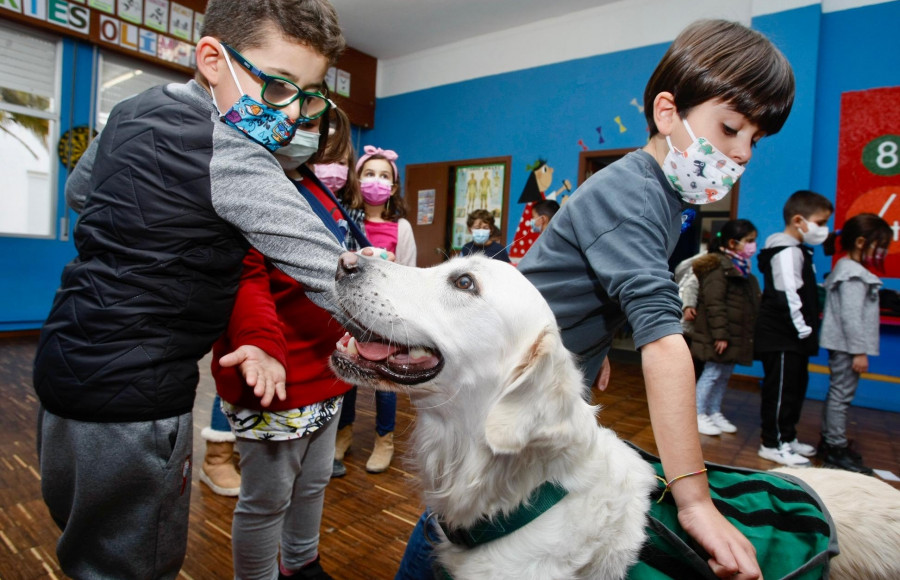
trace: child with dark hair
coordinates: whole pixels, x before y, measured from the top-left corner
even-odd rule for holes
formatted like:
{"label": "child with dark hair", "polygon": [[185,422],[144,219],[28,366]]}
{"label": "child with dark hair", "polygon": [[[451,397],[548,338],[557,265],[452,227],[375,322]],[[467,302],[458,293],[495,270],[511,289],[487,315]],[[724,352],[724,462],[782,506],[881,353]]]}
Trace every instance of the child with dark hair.
{"label": "child with dark hair", "polygon": [[[342,317],[333,300],[335,262],[344,246],[313,211],[284,171],[307,162],[323,144],[330,107],[323,77],[345,46],[334,8],[327,0],[209,1],[202,36],[196,47],[197,77],[187,83],[154,87],[116,105],[103,132],[92,142],[66,183],[66,201],[81,214],[73,233],[78,256],[66,266],[36,352],[33,382],[42,406],[38,436],[43,499],[62,532],[56,549],[62,571],[74,578],[171,578],[177,576],[186,551],[192,474],[192,414],[200,360],[226,328],[248,248],[252,246],[303,287],[310,300]],[[239,345],[224,363],[239,368],[263,406],[285,398],[284,384],[270,379],[266,360],[249,345]]]}
{"label": "child with dark hair", "polygon": [[545,230],[553,216],[557,213],[560,208],[560,204],[554,200],[550,199],[546,199],[535,203],[532,209],[532,231],[539,234]]}
{"label": "child with dark hair", "polygon": [[[398,153],[366,144],[364,152],[355,165],[364,215],[363,230],[367,238],[376,246],[381,247],[396,254],[398,264],[416,267],[417,251],[411,225],[405,217],[407,211],[400,187],[400,177],[396,163]],[[382,473],[389,468],[394,452],[394,433],[396,414],[396,392],[377,391],[375,395],[376,407],[376,435],[372,452],[366,463],[366,470],[370,473]],[[346,466],[342,461],[352,444],[355,415],[356,389],[352,389],[345,397],[336,438],[332,471],[332,476],[339,477],[346,474]],[[356,346],[361,350],[372,347],[373,343],[361,343]]]}
{"label": "child with dark hair", "polygon": [[863,213],[846,220],[840,235],[841,248],[847,254],[837,262],[825,281],[826,301],[819,345],[829,350],[830,382],[824,408],[818,453],[825,465],[859,473],[872,474],[872,469],[864,465],[861,456],[850,448],[846,433],[847,412],[856,392],[860,375],[868,370],[868,356],[877,356],[879,352],[879,290],[883,283],[872,270],[883,271],[884,259],[893,237],[893,232],[887,222],[875,214]]}
{"label": "child with dark hair", "polygon": [[708,252],[693,260],[693,271],[700,283],[690,350],[694,358],[705,363],[696,387],[698,429],[700,434],[711,435],[736,432],[736,427],[721,413],[721,403],[735,364],[750,365],[753,359],[753,332],[760,296],[759,283],[750,271],[750,260],[756,251],[757,230],[749,220],[738,219],[726,222],[709,243]]}
{"label": "child with dark hair", "polygon": [[479,251],[488,257],[507,262],[511,262],[505,246],[495,240],[501,235],[499,230],[495,225],[494,215],[490,211],[483,209],[477,209],[468,215],[466,224],[469,231],[473,235],[473,240],[467,243],[461,248],[460,256],[468,256]]}
{"label": "child with dark hair", "polygon": [[[759,578],[760,572],[753,545],[717,510],[711,498],[697,430],[694,376],[690,353],[682,336],[681,303],[667,261],[680,235],[683,203],[708,203],[726,196],[753,155],[753,147],[761,138],[778,132],[787,118],[794,99],[794,80],[790,65],[782,53],[760,33],[733,22],[711,20],[694,23],[679,34],[660,61],[645,90],[645,112],[651,131],[647,144],[594,174],[568,199],[519,264],[519,268],[547,300],[556,317],[565,346],[580,358],[586,384],[606,384],[608,368],[604,363],[615,332],[628,321],[634,331],[634,343],[640,351],[652,427],[665,474],[678,509],[678,520],[685,532],[702,547],[712,572],[720,577]],[[397,579],[424,577],[411,574],[429,560],[423,556],[430,524],[421,519],[407,548]]]}
{"label": "child with dark hair", "polygon": [[790,466],[809,466],[808,457],[815,455],[815,447],[798,441],[796,427],[799,420],[808,385],[808,358],[818,352],[818,326],[820,313],[817,284],[813,263],[813,246],[822,244],[828,237],[827,223],[833,211],[833,205],[827,198],[814,192],[802,190],[791,195],[784,205],[783,214],[786,229],[768,237],[757,261],[765,282],[755,334],[755,357],[762,361],[764,373],[761,392],[761,445],[757,455],[768,460]]}

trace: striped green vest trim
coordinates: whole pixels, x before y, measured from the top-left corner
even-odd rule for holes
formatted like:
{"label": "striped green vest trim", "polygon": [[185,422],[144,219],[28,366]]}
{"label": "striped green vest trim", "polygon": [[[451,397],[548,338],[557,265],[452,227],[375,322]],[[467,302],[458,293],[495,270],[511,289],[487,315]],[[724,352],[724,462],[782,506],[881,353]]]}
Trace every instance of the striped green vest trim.
{"label": "striped green vest trim", "polygon": [[[837,554],[837,536],[833,521],[816,493],[803,482],[788,475],[706,463],[712,499],[719,511],[749,539],[756,549],[757,557],[766,580],[809,580],[827,578],[829,559]],[[716,579],[706,562],[709,555],[685,533],[677,521],[677,508],[669,493],[660,504],[654,503],[662,491],[661,487],[653,494],[647,528],[648,540],[642,549],[639,562],[629,570],[628,580],[679,580]],[[635,447],[645,460],[649,462],[660,476],[665,476],[659,459]]]}

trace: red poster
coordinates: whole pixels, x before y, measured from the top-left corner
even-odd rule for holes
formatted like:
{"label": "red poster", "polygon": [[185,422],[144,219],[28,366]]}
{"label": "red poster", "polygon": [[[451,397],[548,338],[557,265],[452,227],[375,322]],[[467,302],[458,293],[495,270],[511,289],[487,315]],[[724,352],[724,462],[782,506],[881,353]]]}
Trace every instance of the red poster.
{"label": "red poster", "polygon": [[884,218],[895,232],[886,260],[884,277],[900,278],[900,106],[900,87],[891,87],[843,93],[841,103],[839,154],[835,216],[835,228],[839,230],[847,219],[860,213],[875,213]]}

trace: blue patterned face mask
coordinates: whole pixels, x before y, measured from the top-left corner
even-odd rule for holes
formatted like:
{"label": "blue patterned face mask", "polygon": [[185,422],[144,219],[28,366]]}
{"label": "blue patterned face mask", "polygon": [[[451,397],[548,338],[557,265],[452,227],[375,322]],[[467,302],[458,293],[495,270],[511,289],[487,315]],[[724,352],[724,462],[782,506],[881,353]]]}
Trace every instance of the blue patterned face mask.
{"label": "blue patterned face mask", "polygon": [[[249,138],[265,147],[270,151],[274,152],[290,143],[300,123],[293,120],[281,111],[253,99],[247,95],[241,86],[234,71],[230,56],[226,49],[222,47],[226,57],[226,62],[236,86],[242,94],[238,101],[221,116],[226,124],[242,132]],[[218,107],[213,93],[214,104]]]}

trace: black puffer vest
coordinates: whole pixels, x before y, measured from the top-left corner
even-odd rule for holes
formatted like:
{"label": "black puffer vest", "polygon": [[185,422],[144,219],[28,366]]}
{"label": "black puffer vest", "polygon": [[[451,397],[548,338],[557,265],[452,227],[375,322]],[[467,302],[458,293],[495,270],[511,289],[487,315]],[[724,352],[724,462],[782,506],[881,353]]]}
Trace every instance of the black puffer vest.
{"label": "black puffer vest", "polygon": [[34,368],[34,386],[44,408],[66,418],[90,421],[147,421],[184,414],[192,409],[198,377],[198,362],[224,330],[230,314],[247,245],[240,234],[216,214],[211,201],[210,180],[213,123],[209,112],[180,100],[159,86],[117,105],[101,135],[93,167],[90,193],[74,232],[78,257],[66,267],[50,313],[42,331]]}
{"label": "black puffer vest", "polygon": [[758,260],[759,269],[764,276],[764,288],[757,322],[754,342],[755,353],[789,351],[812,356],[818,352],[819,309],[817,284],[813,264],[813,250],[809,245],[799,244],[799,248],[803,253],[804,258],[801,275],[804,285],[797,291],[801,301],[801,313],[806,323],[813,330],[810,336],[801,340],[791,318],[789,307],[785,291],[776,291],[773,279],[771,263],[775,255],[789,247],[783,246],[764,249],[760,252]]}

